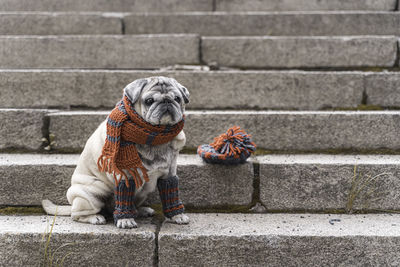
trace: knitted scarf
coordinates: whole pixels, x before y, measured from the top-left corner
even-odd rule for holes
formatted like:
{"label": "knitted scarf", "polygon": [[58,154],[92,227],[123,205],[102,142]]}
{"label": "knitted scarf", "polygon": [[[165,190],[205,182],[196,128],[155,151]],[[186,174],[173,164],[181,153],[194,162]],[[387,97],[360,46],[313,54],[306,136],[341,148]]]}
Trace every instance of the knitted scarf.
{"label": "knitted scarf", "polygon": [[184,125],[184,119],[174,125],[170,125],[154,126],[142,119],[134,109],[133,105],[125,94],[122,99],[111,112],[107,119],[107,137],[97,164],[100,171],[112,174],[115,180],[117,186],[124,176],[126,186],[130,187],[127,174],[131,174],[137,188],[141,187],[143,183],[140,172],[147,183],[149,180],[146,168],[143,165],[136,148],[134,144],[160,145],[169,142],[180,133]]}

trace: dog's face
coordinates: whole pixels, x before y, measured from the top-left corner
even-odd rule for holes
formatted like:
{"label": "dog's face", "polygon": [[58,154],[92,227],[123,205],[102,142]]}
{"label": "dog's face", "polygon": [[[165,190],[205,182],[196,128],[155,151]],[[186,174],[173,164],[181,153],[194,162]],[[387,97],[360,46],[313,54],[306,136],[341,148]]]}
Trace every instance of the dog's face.
{"label": "dog's face", "polygon": [[185,109],[185,104],[189,103],[189,93],[187,89],[176,81],[175,79],[161,76],[153,77],[136,80],[128,85],[124,90],[125,93],[133,104],[136,111],[143,119],[153,125],[172,125],[177,123],[182,120]]}

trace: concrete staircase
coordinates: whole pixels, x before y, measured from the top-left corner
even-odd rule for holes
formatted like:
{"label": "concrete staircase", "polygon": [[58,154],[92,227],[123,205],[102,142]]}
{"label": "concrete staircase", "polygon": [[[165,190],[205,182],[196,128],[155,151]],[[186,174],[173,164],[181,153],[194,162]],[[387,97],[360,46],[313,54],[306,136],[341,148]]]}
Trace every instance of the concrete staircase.
{"label": "concrete staircase", "polygon": [[[398,0],[245,0],[83,0],[0,0],[0,180],[0,206],[38,206],[44,197],[60,204],[67,204],[65,194],[80,152],[87,139],[120,98],[125,85],[136,78],[158,75],[174,77],[189,89],[191,96],[185,127],[187,145],[178,161],[182,199],[190,212],[191,224],[183,226],[160,222],[160,218],[139,220],[139,229],[121,230],[112,225],[96,226],[72,222],[71,218],[57,217],[52,230],[50,246],[58,251],[58,258],[73,253],[65,258],[65,266],[243,266],[399,266],[400,250],[400,137],[400,92],[399,57],[400,16]],[[43,262],[45,248],[43,238],[49,236],[52,218],[41,214],[34,216],[0,215],[0,266],[31,266]],[[208,165],[193,153],[198,145],[206,143],[232,125],[238,125],[253,135],[259,151],[246,164],[232,167]],[[157,206],[158,198],[154,193],[148,203]]]}

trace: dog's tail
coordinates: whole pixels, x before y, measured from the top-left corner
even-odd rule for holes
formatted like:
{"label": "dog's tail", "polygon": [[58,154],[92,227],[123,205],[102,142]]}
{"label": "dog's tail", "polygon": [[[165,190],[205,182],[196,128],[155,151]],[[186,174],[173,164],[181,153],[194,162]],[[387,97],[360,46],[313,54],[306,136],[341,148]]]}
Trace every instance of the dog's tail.
{"label": "dog's tail", "polygon": [[42,206],[46,213],[50,215],[55,215],[66,216],[71,215],[71,206],[69,205],[55,205],[54,203],[47,199],[43,200],[42,201]]}

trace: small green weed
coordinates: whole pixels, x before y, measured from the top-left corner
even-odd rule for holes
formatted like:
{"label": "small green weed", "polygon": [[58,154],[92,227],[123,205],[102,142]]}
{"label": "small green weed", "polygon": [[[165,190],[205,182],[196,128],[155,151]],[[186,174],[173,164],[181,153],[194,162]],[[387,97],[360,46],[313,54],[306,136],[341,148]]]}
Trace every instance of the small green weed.
{"label": "small green weed", "polygon": [[381,173],[373,176],[370,174],[364,174],[360,172],[357,172],[357,166],[354,166],[353,176],[352,179],[351,186],[346,205],[345,209],[347,213],[354,213],[354,205],[357,200],[363,200],[361,209],[367,209],[373,201],[381,200],[383,196],[387,194],[387,192],[379,192],[379,188],[377,188],[377,182],[381,179],[388,177],[391,173]]}
{"label": "small green weed", "polygon": [[67,253],[62,256],[63,255],[58,255],[63,249],[67,247],[76,244],[74,243],[67,243],[60,246],[52,252],[51,245],[51,241],[53,230],[55,223],[56,219],[56,215],[55,215],[51,224],[50,230],[48,229],[50,225],[47,225],[46,229],[42,236],[42,243],[40,247],[42,256],[40,261],[38,265],[40,267],[62,267],[66,258],[72,254],[72,252]]}

